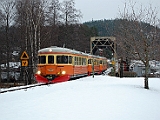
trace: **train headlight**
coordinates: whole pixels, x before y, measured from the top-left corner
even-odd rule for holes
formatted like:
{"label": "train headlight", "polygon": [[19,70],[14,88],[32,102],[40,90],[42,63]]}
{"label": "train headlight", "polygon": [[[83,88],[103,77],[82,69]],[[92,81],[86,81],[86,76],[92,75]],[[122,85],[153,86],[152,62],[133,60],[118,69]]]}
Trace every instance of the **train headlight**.
{"label": "train headlight", "polygon": [[63,76],[65,73],[66,75],[66,71],[62,71]]}
{"label": "train headlight", "polygon": [[41,73],[41,71],[36,71],[38,72],[36,73],[40,75]]}

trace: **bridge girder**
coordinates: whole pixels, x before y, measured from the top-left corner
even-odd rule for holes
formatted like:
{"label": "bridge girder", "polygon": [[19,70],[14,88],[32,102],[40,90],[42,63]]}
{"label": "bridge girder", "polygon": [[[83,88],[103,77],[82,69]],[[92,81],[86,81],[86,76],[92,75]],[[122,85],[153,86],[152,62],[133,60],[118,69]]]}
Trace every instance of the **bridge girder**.
{"label": "bridge girder", "polygon": [[90,53],[92,54],[96,54],[94,53],[98,50],[96,49],[103,49],[107,48],[111,50],[114,55],[116,54],[116,38],[114,37],[91,37],[90,42]]}

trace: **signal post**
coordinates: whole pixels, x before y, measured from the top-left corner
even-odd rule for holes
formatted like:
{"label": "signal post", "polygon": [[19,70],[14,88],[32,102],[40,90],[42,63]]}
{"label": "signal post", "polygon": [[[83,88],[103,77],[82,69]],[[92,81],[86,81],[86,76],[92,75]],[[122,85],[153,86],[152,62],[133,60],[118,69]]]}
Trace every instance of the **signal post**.
{"label": "signal post", "polygon": [[29,57],[26,51],[23,51],[23,52],[20,58],[21,60],[21,64],[22,68],[21,66],[22,70],[22,77],[25,82],[26,86],[28,83],[28,73],[27,68],[28,70],[28,62],[29,64],[28,60],[29,62]]}

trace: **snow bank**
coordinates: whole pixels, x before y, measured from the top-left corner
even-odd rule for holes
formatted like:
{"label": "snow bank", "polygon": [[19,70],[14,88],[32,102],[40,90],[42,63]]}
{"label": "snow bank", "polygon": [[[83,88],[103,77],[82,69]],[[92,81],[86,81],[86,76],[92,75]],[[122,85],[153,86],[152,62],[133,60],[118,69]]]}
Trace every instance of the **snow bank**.
{"label": "snow bank", "polygon": [[144,120],[160,120],[160,113],[160,79],[154,78],[149,79],[150,90],[143,89],[143,78],[118,78],[106,76],[95,76],[94,78],[90,77],[82,78],[77,80],[45,86],[42,86],[25,90],[0,94],[0,112],[2,120],[36,120],[34,119],[43,120]]}

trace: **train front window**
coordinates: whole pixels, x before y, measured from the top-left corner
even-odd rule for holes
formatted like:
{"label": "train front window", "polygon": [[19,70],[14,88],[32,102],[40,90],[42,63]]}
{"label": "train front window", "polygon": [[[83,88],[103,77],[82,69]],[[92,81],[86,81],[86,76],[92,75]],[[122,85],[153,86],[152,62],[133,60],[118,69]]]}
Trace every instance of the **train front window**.
{"label": "train front window", "polygon": [[39,64],[45,64],[46,62],[46,56],[39,56]]}
{"label": "train front window", "polygon": [[57,56],[56,61],[57,59],[57,64],[68,64],[68,56],[67,56],[61,55],[63,56]]}
{"label": "train front window", "polygon": [[54,56],[48,56],[48,64],[54,64]]}

